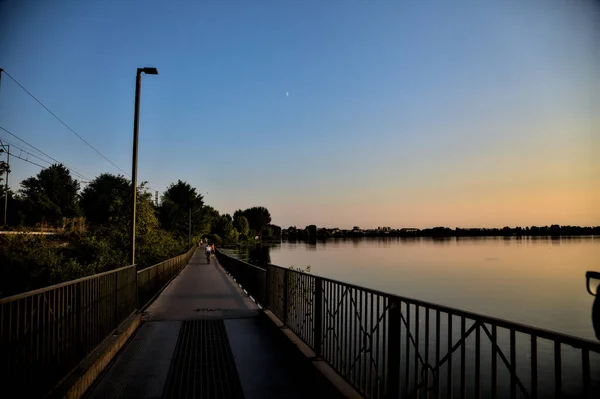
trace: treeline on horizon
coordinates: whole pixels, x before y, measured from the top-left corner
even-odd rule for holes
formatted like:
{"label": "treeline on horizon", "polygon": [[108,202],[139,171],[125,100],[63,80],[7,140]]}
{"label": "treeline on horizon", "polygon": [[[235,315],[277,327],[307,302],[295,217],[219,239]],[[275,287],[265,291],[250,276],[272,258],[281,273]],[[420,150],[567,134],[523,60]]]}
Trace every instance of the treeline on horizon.
{"label": "treeline on horizon", "polygon": [[301,230],[293,226],[282,231],[283,238],[290,239],[303,239],[307,240],[314,239],[365,237],[465,237],[498,236],[567,236],[600,235],[600,226],[561,226],[556,224],[548,226],[539,226],[491,228],[458,228],[438,227],[422,229],[411,228],[393,229],[388,227],[373,229],[361,229],[357,227],[347,230],[335,228],[319,228],[315,225],[310,225]]}
{"label": "treeline on horizon", "polygon": [[[121,175],[102,173],[80,190],[80,184],[62,164],[55,164],[22,181],[18,192],[8,191],[8,230],[23,232],[41,229],[55,233],[51,235],[0,234],[0,297],[11,295],[129,265],[131,258],[131,233],[132,187],[130,180]],[[223,214],[205,203],[202,195],[188,183],[180,180],[170,185],[162,195],[160,203],[155,202],[143,182],[137,190],[136,213],[136,263],[139,270],[188,251],[190,244],[190,210],[191,214],[191,244],[205,238],[217,245],[227,244],[254,243],[255,239],[280,239],[281,227],[271,224],[271,215],[266,208],[258,206],[236,211],[233,215]],[[4,185],[1,184],[0,195],[4,207]]]}

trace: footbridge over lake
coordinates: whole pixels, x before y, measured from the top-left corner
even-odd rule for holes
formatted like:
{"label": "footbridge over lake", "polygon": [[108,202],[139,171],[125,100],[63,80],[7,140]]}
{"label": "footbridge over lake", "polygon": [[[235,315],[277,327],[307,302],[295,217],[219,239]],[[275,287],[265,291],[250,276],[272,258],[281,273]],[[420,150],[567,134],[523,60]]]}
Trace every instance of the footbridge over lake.
{"label": "footbridge over lake", "polygon": [[135,265],[6,298],[0,299],[0,369],[2,397],[171,398],[299,398],[312,397],[421,398],[478,397],[517,398],[600,398],[600,343],[382,292],[273,265],[258,267],[236,259],[234,251],[216,250],[216,257],[208,263],[202,250],[190,249],[187,253],[146,269],[137,270]]}

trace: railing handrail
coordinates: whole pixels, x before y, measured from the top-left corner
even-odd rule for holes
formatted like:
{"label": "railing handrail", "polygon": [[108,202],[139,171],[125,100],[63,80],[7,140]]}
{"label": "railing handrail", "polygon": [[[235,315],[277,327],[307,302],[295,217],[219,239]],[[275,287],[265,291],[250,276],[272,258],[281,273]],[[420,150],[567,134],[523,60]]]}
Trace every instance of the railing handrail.
{"label": "railing handrail", "polygon": [[184,253],[168,259],[153,265],[147,267],[143,269],[137,270],[137,274],[139,274],[147,271],[153,268],[155,268],[172,260],[186,255],[194,248],[190,249]]}
{"label": "railing handrail", "polygon": [[[136,267],[138,266],[134,264],[103,272],[56,284],[25,292],[2,298],[0,298],[0,304],[6,303],[15,300],[21,299],[26,297],[43,293],[52,290],[79,283],[88,280],[124,270],[128,268]],[[137,271],[137,275],[141,272],[160,265],[178,257],[187,255],[195,247],[193,247],[184,253],[168,259],[143,269]]]}
{"label": "railing handrail", "polygon": [[[585,338],[577,337],[570,335],[537,327],[531,326],[516,322],[505,320],[491,316],[482,315],[477,313],[444,306],[420,300],[408,298],[401,296],[345,282],[284,267],[272,264],[268,264],[268,266],[311,276],[326,281],[371,293],[385,297],[398,299],[409,304],[427,307],[442,312],[479,321],[479,322],[492,324],[519,332],[529,334],[544,339],[555,341],[559,340],[562,343],[578,348],[583,344],[589,348],[600,352],[600,342],[595,342]],[[266,270],[259,267],[222,253],[222,254],[238,261],[259,269]]]}
{"label": "railing handrail", "polygon": [[[253,265],[249,263],[244,261],[237,258],[232,257],[222,252],[217,248],[216,247],[215,251],[221,254],[237,261],[250,267],[258,269],[261,271],[267,272],[266,271],[266,269],[256,265]],[[276,266],[274,267],[278,267],[282,268],[284,267]]]}
{"label": "railing handrail", "polygon": [[88,276],[83,277],[76,279],[37,289],[13,295],[8,297],[0,298],[0,304],[6,303],[12,301],[25,298],[26,297],[39,294],[56,289],[79,283],[85,281],[96,278],[106,275],[116,273],[126,269],[136,267],[136,265],[130,265],[119,268],[107,271]]}

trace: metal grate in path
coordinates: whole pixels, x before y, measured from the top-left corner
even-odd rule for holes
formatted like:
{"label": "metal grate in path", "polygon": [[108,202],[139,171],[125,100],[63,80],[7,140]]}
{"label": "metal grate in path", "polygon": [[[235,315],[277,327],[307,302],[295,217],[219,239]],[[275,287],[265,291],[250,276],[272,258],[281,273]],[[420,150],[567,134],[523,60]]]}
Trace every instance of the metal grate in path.
{"label": "metal grate in path", "polygon": [[243,392],[223,320],[196,320],[183,322],[180,331],[177,343],[162,398],[208,398],[215,399],[244,398]]}

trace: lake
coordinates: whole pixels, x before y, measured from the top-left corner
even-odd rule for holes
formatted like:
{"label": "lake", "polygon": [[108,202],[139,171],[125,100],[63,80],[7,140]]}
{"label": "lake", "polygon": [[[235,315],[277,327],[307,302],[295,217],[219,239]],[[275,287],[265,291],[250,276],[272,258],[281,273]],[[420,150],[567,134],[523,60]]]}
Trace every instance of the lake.
{"label": "lake", "polygon": [[384,238],[332,239],[314,242],[284,242],[262,247],[261,261],[270,258],[270,263],[281,266],[311,267],[311,274],[322,276],[386,292],[504,319],[596,341],[591,320],[592,297],[585,289],[585,273],[589,270],[600,271],[600,237],[590,237],[492,237],[431,239],[427,238]]}
{"label": "lake", "polygon": [[[237,252],[240,258],[259,265],[270,263],[285,267],[305,268],[310,265],[310,275],[317,275],[410,298],[486,315],[596,341],[591,318],[593,298],[586,290],[585,278],[586,270],[600,270],[600,237],[557,237],[553,238],[527,237],[482,237],[478,238],[380,238],[336,239],[314,242],[285,242],[248,248]],[[329,311],[324,327],[333,327],[340,336],[326,335],[323,344],[332,362],[339,361],[345,373],[356,355],[370,365],[368,356],[357,351],[364,339],[375,344],[373,355],[378,359],[386,353],[378,344],[385,341],[385,328],[373,330],[373,311],[376,320],[381,311],[359,298],[354,304],[340,291],[331,290],[325,285],[324,297],[332,297],[333,301],[324,305]],[[403,304],[400,311],[410,320],[410,331],[418,336],[417,344],[409,344],[405,326],[401,330],[401,360],[409,374],[402,375],[402,386],[408,387],[407,381],[415,381],[418,360],[414,357],[417,346],[420,354],[429,353],[430,359],[434,358],[435,336],[425,336],[427,317],[421,312],[416,329],[415,307],[411,305],[412,319]],[[550,340],[537,339],[538,389],[541,397],[552,397],[554,374],[554,346]],[[561,348],[563,392],[577,394],[581,377],[581,353],[564,344]],[[516,338],[516,374],[525,387],[530,387],[531,382],[529,365],[532,355],[530,336],[517,333]],[[491,395],[491,341],[484,338],[481,342],[481,390],[484,398]],[[473,389],[476,348],[474,338],[471,334],[465,341],[466,379],[469,391]],[[509,397],[509,369],[503,366],[498,368],[499,379],[498,397]],[[593,352],[590,357],[591,376],[595,389],[600,389],[600,356]],[[442,316],[439,340],[442,344],[442,354],[448,352],[449,325],[446,316]],[[497,340],[500,352],[507,354],[511,351],[508,330],[499,328]],[[460,340],[459,316],[453,316],[452,345]],[[452,391],[460,396],[459,373],[455,371],[452,375]],[[374,368],[366,367],[367,373],[381,373],[385,362],[376,360]],[[364,327],[373,333],[373,338],[351,332]],[[335,311],[337,300],[342,300],[347,313]],[[440,364],[439,376],[447,376],[448,363]],[[458,352],[452,359],[452,369],[459,371]],[[364,320],[357,322],[352,309],[364,315]],[[444,378],[440,382],[441,392],[445,392],[447,384]],[[303,318],[303,311],[292,311],[293,316]],[[339,347],[348,348],[342,353],[336,353]],[[430,323],[434,323],[433,312],[429,316]],[[466,330],[473,324],[468,321]],[[429,340],[429,350],[424,344]]]}

